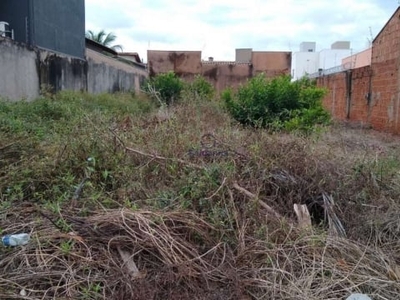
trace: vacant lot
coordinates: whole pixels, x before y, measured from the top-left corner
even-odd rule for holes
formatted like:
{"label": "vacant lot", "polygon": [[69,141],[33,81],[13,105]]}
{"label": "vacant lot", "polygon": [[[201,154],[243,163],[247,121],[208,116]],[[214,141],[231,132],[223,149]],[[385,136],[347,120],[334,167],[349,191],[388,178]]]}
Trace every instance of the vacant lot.
{"label": "vacant lot", "polygon": [[[27,246],[11,248],[0,247],[0,299],[324,299],[342,299],[354,292],[368,293],[373,299],[400,299],[400,165],[399,138],[367,130],[337,124],[306,137],[294,134],[270,134],[266,131],[241,127],[231,120],[217,102],[195,101],[181,103],[169,109],[159,110],[148,99],[134,98],[130,95],[96,96],[64,92],[54,97],[29,103],[0,103],[0,231],[2,235],[23,232],[32,234]],[[312,227],[299,227],[293,204],[306,204],[311,215]]]}

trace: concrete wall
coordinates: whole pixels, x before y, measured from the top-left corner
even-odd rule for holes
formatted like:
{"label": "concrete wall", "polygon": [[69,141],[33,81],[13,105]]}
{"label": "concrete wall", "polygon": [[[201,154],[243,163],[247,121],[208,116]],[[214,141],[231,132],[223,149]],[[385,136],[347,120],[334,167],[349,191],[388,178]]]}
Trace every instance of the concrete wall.
{"label": "concrete wall", "polygon": [[251,48],[244,48],[242,49],[236,49],[235,52],[235,61],[238,63],[251,63],[252,55],[253,52]]}
{"label": "concrete wall", "polygon": [[147,73],[144,67],[140,67],[119,61],[117,59],[109,57],[88,49],[87,60],[85,60],[52,52],[37,48],[31,48],[22,43],[18,43],[7,38],[0,38],[0,96],[12,100],[17,100],[24,99],[31,100],[38,97],[41,88],[51,89],[51,91],[56,92],[63,90],[88,91],[92,93],[139,90],[141,82],[147,77]]}
{"label": "concrete wall", "polygon": [[64,90],[87,91],[87,64],[85,60],[71,57],[44,50],[37,50],[37,58],[36,60],[38,65],[39,79],[39,83],[41,88],[45,87],[55,93]]}
{"label": "concrete wall", "polygon": [[164,51],[148,50],[147,54],[148,66],[150,77],[160,73],[165,73],[169,71],[172,71],[183,78],[193,78],[195,74],[200,74],[202,66],[201,63],[201,51]]}
{"label": "concrete wall", "polygon": [[263,72],[265,73],[267,77],[273,77],[279,75],[286,74],[290,74],[291,70],[291,52],[282,52],[260,51],[255,51],[252,54],[253,75]]}
{"label": "concrete wall", "polygon": [[[150,76],[171,71],[175,72],[179,76],[185,79],[192,79],[194,75],[201,74],[210,80],[214,85],[217,91],[221,91],[227,87],[236,87],[244,83],[253,76],[262,72],[268,77],[272,77],[284,74],[290,74],[291,56],[291,52],[252,52],[250,57],[251,61],[247,63],[233,62],[209,61],[201,61],[201,51],[160,51],[148,50],[148,63]],[[249,58],[249,49],[244,49],[243,53],[239,52],[239,56],[243,55],[244,58]]]}
{"label": "concrete wall", "polygon": [[86,53],[88,65],[88,77],[87,86],[88,92],[93,93],[124,91],[134,90],[139,91],[141,83],[143,82],[148,75],[146,70],[117,60],[94,51],[90,49],[87,49]]}
{"label": "concrete wall", "polygon": [[37,60],[37,54],[33,51],[30,50],[23,44],[12,42],[11,40],[0,37],[0,97],[4,97],[12,100],[23,99],[31,100],[39,96],[40,87]]}
{"label": "concrete wall", "polygon": [[308,74],[312,74],[318,71],[319,65],[319,53],[317,52],[296,52],[292,54],[292,61],[291,65],[292,71],[291,69],[291,74],[294,80],[297,80],[303,77],[304,75]]}
{"label": "concrete wall", "polygon": [[217,91],[221,91],[228,87],[237,88],[241,84],[245,83],[251,76],[252,78],[253,70],[252,65],[248,63],[203,63],[202,68],[202,75],[207,79],[213,84]]}
{"label": "concrete wall", "polygon": [[354,68],[358,68],[371,65],[372,49],[373,48],[368,48],[368,49],[342,59],[342,65],[347,66],[351,66]]}

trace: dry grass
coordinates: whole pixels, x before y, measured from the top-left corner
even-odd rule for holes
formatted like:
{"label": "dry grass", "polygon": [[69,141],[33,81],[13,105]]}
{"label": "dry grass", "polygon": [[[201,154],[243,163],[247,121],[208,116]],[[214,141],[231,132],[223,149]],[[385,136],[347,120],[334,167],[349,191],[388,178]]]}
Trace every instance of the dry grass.
{"label": "dry grass", "polygon": [[[1,123],[0,163],[1,197],[0,227],[2,234],[29,232],[33,238],[26,247],[0,248],[0,299],[342,299],[353,292],[367,293],[374,299],[400,299],[399,209],[399,139],[382,133],[336,125],[308,137],[294,134],[270,134],[265,131],[243,128],[234,124],[217,103],[201,102],[184,103],[167,111],[139,112],[141,106],[125,107],[123,99],[103,110],[93,110],[98,100],[74,94],[60,96],[63,102],[67,97],[75,97],[67,108],[54,102],[61,116],[73,111],[76,117],[65,120],[58,115],[44,119],[42,106],[39,119],[30,119],[28,125],[21,108],[13,108],[14,118]],[[310,211],[314,228],[304,230],[297,228],[293,204],[306,204]],[[329,232],[328,218],[336,215],[346,231],[346,238],[341,238]],[[22,108],[29,113],[38,109],[27,104]],[[335,202],[327,208],[327,198]]]}

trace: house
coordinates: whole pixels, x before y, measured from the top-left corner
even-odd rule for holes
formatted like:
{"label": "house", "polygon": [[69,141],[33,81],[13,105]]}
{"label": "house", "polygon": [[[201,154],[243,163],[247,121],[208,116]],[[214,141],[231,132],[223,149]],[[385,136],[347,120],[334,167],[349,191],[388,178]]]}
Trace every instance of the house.
{"label": "house", "polygon": [[318,72],[328,72],[332,69],[342,66],[342,59],[351,55],[350,42],[346,41],[338,41],[333,43],[329,49],[323,49],[317,53],[316,48],[316,42],[304,42],[300,44],[300,51],[292,53],[291,72],[293,80],[297,80],[306,75],[310,75],[318,74]]}
{"label": "house", "polygon": [[342,66],[347,69],[352,68],[358,68],[371,65],[372,51],[372,47],[342,59]]}
{"label": "house", "polygon": [[196,75],[202,75],[210,81],[219,92],[228,87],[237,87],[241,84],[245,83],[248,79],[260,73],[264,73],[268,77],[273,77],[279,75],[290,73],[291,56],[291,52],[281,51],[254,51],[250,48],[244,49],[236,49],[236,57],[235,61],[218,61],[211,57],[205,61],[201,59],[202,55],[201,51],[173,51],[149,50],[147,55],[148,63],[149,75],[153,76],[157,74],[172,71],[181,77],[190,80]]}
{"label": "house", "polygon": [[85,58],[85,5],[84,0],[17,0],[0,0],[0,21],[7,25],[9,31],[13,31],[13,39],[18,42],[31,46],[56,52],[83,59]]}

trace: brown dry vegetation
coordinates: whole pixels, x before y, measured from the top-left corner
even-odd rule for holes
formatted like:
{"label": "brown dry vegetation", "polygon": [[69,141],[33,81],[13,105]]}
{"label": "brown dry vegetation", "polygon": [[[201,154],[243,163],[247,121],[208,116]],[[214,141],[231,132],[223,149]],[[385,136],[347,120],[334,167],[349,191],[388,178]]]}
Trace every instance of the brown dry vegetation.
{"label": "brown dry vegetation", "polygon": [[[342,299],[354,292],[368,293],[373,299],[400,299],[400,223],[399,219],[400,173],[399,138],[381,133],[336,125],[307,137],[294,134],[271,134],[263,130],[244,128],[234,123],[217,103],[200,101],[184,102],[166,111],[158,112],[143,99],[133,99],[127,95],[93,97],[88,95],[64,93],[51,100],[17,104],[0,103],[0,144],[0,229],[2,234],[29,232],[32,238],[26,247],[0,248],[0,299],[316,299]],[[306,204],[312,216],[313,229],[299,229],[293,207],[294,203]],[[336,215],[346,231],[346,238],[331,232],[328,220]],[[328,211],[324,197],[335,200]]]}

